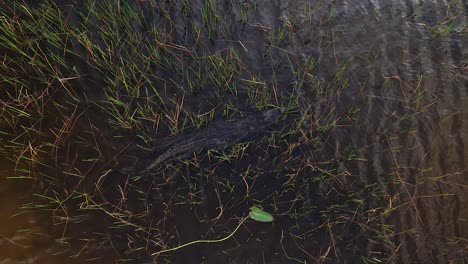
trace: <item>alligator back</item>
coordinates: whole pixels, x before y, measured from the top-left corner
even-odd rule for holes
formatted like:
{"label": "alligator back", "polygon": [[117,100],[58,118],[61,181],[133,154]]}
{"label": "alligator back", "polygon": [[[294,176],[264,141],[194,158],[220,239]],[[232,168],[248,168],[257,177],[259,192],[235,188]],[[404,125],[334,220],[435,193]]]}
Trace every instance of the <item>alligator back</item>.
{"label": "alligator back", "polygon": [[185,134],[177,137],[169,143],[160,148],[157,152],[160,153],[154,161],[147,167],[145,171],[152,170],[164,162],[169,162],[174,160],[188,158],[195,152],[210,149],[223,149],[233,145],[250,136],[264,132],[265,126],[272,124],[282,116],[283,109],[272,109],[241,119],[230,119],[222,121],[217,121],[198,131],[193,132],[189,134]]}

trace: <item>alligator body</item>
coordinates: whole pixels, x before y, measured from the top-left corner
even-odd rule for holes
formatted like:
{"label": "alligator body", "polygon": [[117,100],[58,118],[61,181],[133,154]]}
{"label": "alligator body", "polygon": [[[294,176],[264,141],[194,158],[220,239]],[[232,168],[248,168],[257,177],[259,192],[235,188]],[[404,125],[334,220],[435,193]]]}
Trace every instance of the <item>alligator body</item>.
{"label": "alligator body", "polygon": [[263,132],[265,127],[273,123],[282,116],[283,109],[271,109],[261,113],[250,116],[243,119],[232,119],[215,122],[200,130],[192,133],[179,136],[158,150],[159,154],[157,158],[145,169],[146,172],[151,170],[166,162],[185,159],[191,157],[194,153],[202,150],[215,149],[223,149],[233,145],[252,135]]}

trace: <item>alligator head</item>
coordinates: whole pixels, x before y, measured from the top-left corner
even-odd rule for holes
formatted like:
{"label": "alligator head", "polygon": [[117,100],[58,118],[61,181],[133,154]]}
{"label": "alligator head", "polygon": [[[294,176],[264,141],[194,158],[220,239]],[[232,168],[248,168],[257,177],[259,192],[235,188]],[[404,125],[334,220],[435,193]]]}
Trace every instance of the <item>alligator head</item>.
{"label": "alligator head", "polygon": [[273,123],[277,121],[283,114],[284,112],[284,108],[280,107],[282,108],[277,108],[268,110],[263,112],[263,118],[266,123]]}

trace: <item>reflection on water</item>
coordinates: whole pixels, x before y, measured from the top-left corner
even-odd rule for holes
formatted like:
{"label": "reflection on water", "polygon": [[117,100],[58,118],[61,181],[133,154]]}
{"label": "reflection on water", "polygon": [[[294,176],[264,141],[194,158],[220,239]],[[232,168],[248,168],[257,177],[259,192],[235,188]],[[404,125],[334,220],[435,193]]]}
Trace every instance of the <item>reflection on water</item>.
{"label": "reflection on water", "polygon": [[13,175],[14,165],[1,159],[0,164],[0,206],[1,210],[0,225],[0,264],[42,264],[85,263],[81,257],[76,258],[72,258],[67,254],[60,252],[63,250],[58,247],[54,240],[55,232],[46,213],[43,217],[38,211],[33,212],[20,208],[25,204],[33,201],[31,183],[27,180],[14,180],[6,178]]}
{"label": "reflection on water", "polygon": [[[392,224],[400,231],[392,237],[393,247],[399,255],[395,262],[441,263],[466,261],[466,240],[468,228],[466,220],[468,216],[467,176],[468,100],[467,45],[468,41],[466,25],[467,17],[466,1],[453,1],[447,4],[440,1],[360,1],[360,5],[347,5],[352,0],[335,4],[336,16],[330,23],[321,27],[321,32],[329,32],[335,40],[332,46],[323,48],[310,47],[323,58],[318,64],[317,76],[331,81],[328,71],[346,61],[347,65],[344,75],[350,82],[334,105],[338,112],[345,112],[357,106],[361,111],[351,126],[336,129],[332,140],[343,147],[353,146],[358,156],[353,172],[366,184],[377,184],[383,187],[387,197],[376,202],[395,210],[383,219],[383,223]],[[453,30],[447,30],[447,23],[452,23]]]}

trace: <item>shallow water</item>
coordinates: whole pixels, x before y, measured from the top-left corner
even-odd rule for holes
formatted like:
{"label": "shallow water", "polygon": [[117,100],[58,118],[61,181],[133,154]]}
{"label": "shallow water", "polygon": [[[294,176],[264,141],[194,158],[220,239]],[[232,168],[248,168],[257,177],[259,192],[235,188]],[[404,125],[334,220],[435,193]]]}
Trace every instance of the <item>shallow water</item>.
{"label": "shallow water", "polygon": [[[383,185],[389,200],[383,203],[390,207],[403,206],[403,210],[394,212],[385,218],[384,222],[394,224],[401,232],[393,238],[400,254],[395,262],[440,263],[466,261],[465,251],[467,232],[466,216],[468,212],[466,189],[466,156],[468,149],[465,142],[468,135],[467,114],[468,108],[467,37],[466,24],[468,11],[466,2],[458,1],[456,8],[440,1],[413,2],[409,1],[371,1],[361,5],[351,9],[343,2],[341,8],[337,6],[336,18],[321,30],[332,32],[336,39],[332,50],[315,49],[324,56],[318,66],[318,75],[328,80],[327,73],[320,73],[321,66],[326,67],[340,61],[349,63],[345,74],[349,76],[350,84],[335,103],[340,112],[359,105],[360,112],[353,125],[335,131],[334,141],[340,146],[352,145],[357,151],[358,160],[353,171],[365,184],[376,183]],[[449,20],[459,22],[453,31],[436,36],[446,25],[442,21]],[[402,194],[397,201],[391,199],[398,194]]]}
{"label": "shallow water", "polygon": [[1,159],[0,164],[0,207],[2,211],[0,219],[0,263],[4,264],[51,263],[49,264],[62,263],[85,263],[85,260],[80,256],[70,256],[63,247],[58,246],[53,240],[60,237],[54,237],[56,234],[47,214],[28,210],[21,207],[35,199],[31,196],[32,188],[29,181],[21,180],[6,179],[14,174],[14,165],[10,162]]}
{"label": "shallow water", "polygon": [[[89,233],[107,238],[103,246],[92,245],[85,251],[105,252],[122,261],[124,252],[140,248],[130,255],[140,262],[150,262],[155,245],[141,245],[141,236],[159,234],[162,241],[175,245],[205,237],[216,238],[229,234],[248,209],[248,203],[268,201],[278,220],[272,225],[247,222],[233,239],[221,243],[197,245],[179,251],[167,260],[177,263],[290,263],[293,257],[308,263],[326,261],[320,256],[327,256],[329,263],[357,263],[381,258],[391,263],[466,263],[468,225],[466,139],[468,135],[467,116],[468,107],[467,38],[468,4],[464,1],[412,1],[358,0],[352,1],[270,1],[220,2],[217,6],[221,18],[217,26],[230,34],[215,33],[195,39],[190,24],[202,21],[203,1],[190,1],[188,18],[176,10],[169,12],[175,24],[172,42],[188,46],[197,41],[203,42],[196,52],[211,54],[231,49],[239,55],[244,71],[236,78],[247,81],[254,75],[274,88],[278,99],[298,92],[303,100],[299,112],[272,129],[272,133],[248,148],[238,162],[224,163],[203,152],[199,167],[191,165],[170,168],[163,173],[133,182],[132,172],[124,169],[151,159],[128,145],[108,138],[113,131],[103,123],[91,124],[92,117],[100,112],[84,114],[86,122],[76,130],[103,132],[96,147],[108,163],[104,164],[93,163],[86,174],[95,188],[90,196],[113,210],[121,209],[126,219],[107,219],[105,213],[97,213],[85,224],[72,225],[66,235],[100,240]],[[305,135],[335,119],[339,121],[314,145],[305,143],[296,135],[277,140],[274,133],[297,121],[298,115],[309,119],[300,126]],[[202,114],[212,107],[211,86],[203,86],[195,93],[176,97],[168,87],[167,95],[183,101],[186,109]],[[41,229],[43,223],[31,219],[5,223],[5,232],[31,226]],[[245,81],[239,81],[240,91],[237,97],[229,94],[222,98],[241,106],[250,91]],[[332,187],[308,179],[319,176],[317,169],[334,168]],[[31,253],[31,259],[50,256],[52,244],[45,243],[41,251],[16,251],[8,259],[16,260],[21,252]],[[154,15],[150,3],[132,6],[146,14],[150,23],[161,25],[161,17]],[[9,183],[4,183],[6,199],[12,214],[23,200],[10,192]],[[61,2],[63,10],[72,25],[80,24],[80,19],[71,8],[74,4]],[[103,81],[94,68],[79,68],[90,83]],[[76,85],[90,94],[90,99],[99,101],[101,95],[83,80]],[[303,76],[300,83],[292,67],[311,67],[310,76]],[[348,202],[344,208],[339,204],[347,196],[342,193],[365,199],[366,204]],[[148,228],[148,233],[123,225],[128,218]],[[298,143],[288,160],[281,159],[287,151],[282,142]],[[329,212],[337,227],[324,228],[323,212]],[[29,243],[11,232],[1,234],[23,245]],[[178,195],[189,193],[190,197],[184,205],[175,206]],[[111,163],[114,170],[106,177],[97,169]],[[285,174],[292,178],[291,190],[285,190]],[[67,179],[65,192],[75,188],[75,181]],[[354,221],[355,217],[373,224],[369,227]],[[238,188],[234,194],[227,193],[229,183]],[[158,139],[165,139],[168,133],[162,127]],[[121,56],[129,60],[133,55],[122,52]],[[277,149],[270,146],[268,140],[276,141]],[[250,188],[252,194],[247,200],[243,198]],[[345,153],[353,153],[353,158],[347,161]],[[317,84],[327,93],[317,93]],[[321,161],[336,160],[321,167]],[[281,41],[271,37],[283,33]],[[249,8],[245,15],[240,13],[241,8]],[[376,236],[372,229],[384,230]],[[124,159],[114,161],[123,152]],[[102,258],[103,263],[117,262]],[[293,212],[303,217],[292,218]],[[131,217],[139,214],[144,215],[137,219]],[[144,30],[139,24],[134,30]]]}

